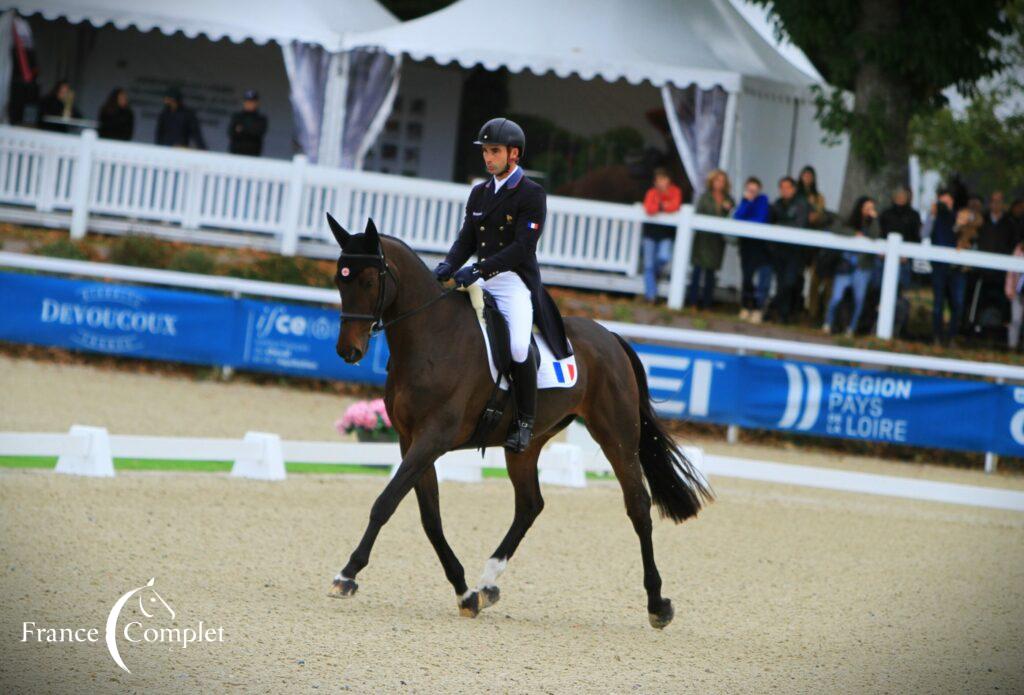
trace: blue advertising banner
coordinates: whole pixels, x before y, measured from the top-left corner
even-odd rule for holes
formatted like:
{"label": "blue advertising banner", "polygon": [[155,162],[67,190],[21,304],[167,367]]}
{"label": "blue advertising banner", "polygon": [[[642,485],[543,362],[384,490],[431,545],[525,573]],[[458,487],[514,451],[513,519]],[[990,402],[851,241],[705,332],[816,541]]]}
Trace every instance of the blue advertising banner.
{"label": "blue advertising banner", "polygon": [[[656,410],[665,417],[861,440],[1024,456],[1024,387],[961,379],[947,379],[785,360],[743,356],[657,345],[633,344],[647,372]],[[12,273],[0,273],[4,310],[0,314],[0,340],[54,346],[133,357],[236,367],[242,369],[383,385],[389,355],[386,342],[380,335],[371,342],[368,354],[358,365],[347,365],[334,353],[339,324],[337,311],[315,307]]]}
{"label": "blue advertising banner", "polygon": [[385,383],[388,354],[386,341],[381,334],[372,338],[367,355],[358,365],[348,365],[336,354],[336,345],[339,329],[339,312],[314,307],[249,300],[240,300],[237,348],[232,364],[240,368],[311,377],[366,382],[381,385]]}
{"label": "blue advertising banner", "polygon": [[231,342],[224,340],[225,326],[232,326],[235,314],[234,300],[225,297],[95,282],[66,280],[40,276],[4,273],[0,277],[4,306],[0,316],[0,340],[79,349],[101,353],[203,364],[229,364],[232,350]]}

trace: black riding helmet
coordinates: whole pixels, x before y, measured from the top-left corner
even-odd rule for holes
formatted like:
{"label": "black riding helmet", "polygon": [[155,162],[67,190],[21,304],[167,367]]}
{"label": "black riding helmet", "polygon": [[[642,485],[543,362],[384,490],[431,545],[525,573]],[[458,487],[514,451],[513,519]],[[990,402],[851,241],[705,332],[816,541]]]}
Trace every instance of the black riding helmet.
{"label": "black riding helmet", "polygon": [[510,147],[517,147],[519,151],[519,156],[521,160],[525,153],[525,133],[517,123],[507,118],[495,118],[486,122],[481,128],[473,145],[495,144],[504,145]]}

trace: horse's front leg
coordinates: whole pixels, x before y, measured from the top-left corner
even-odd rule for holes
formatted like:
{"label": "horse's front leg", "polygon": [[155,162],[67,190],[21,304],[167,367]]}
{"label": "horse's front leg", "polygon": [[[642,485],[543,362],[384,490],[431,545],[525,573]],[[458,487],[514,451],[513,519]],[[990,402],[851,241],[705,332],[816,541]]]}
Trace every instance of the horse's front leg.
{"label": "horse's front leg", "polygon": [[381,528],[390,518],[401,501],[436,460],[445,450],[444,445],[439,442],[441,438],[435,435],[421,437],[414,440],[405,454],[397,472],[373,504],[370,514],[369,523],[360,542],[345,566],[335,577],[329,592],[330,596],[339,598],[353,595],[359,587],[354,580],[356,576],[368,563],[371,550]]}

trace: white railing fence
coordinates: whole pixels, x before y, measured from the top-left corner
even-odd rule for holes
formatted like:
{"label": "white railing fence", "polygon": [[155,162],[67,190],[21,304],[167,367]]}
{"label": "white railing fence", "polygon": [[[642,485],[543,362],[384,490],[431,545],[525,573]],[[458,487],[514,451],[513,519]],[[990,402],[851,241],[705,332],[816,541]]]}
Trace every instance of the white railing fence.
{"label": "white railing fence", "polygon": [[[420,253],[441,254],[450,247],[462,222],[468,187],[464,185],[310,165],[301,154],[288,162],[97,139],[95,131],[86,130],[79,136],[43,132],[20,127],[0,126],[0,219],[23,221],[26,207],[41,215],[70,210],[71,237],[81,238],[90,227],[104,228],[102,220],[127,220],[135,227],[181,240],[215,232],[206,243],[244,242],[262,239],[284,254],[328,255],[336,250],[324,223],[324,212],[330,212],[352,231],[361,231],[368,216],[385,232],[401,238]],[[641,207],[549,196],[547,227],[539,242],[538,257],[550,281],[571,286],[638,292],[643,283],[638,274],[642,224],[651,220]],[[689,205],[676,214],[658,216],[656,222],[677,227],[676,244],[667,295],[671,308],[682,308],[694,233],[699,231],[808,246],[877,254],[884,258],[877,336],[892,338],[900,258],[947,262],[973,267],[1024,272],[1024,259],[974,251],[963,251],[905,242],[895,233],[881,241],[771,225],[761,225],[695,214]]]}
{"label": "white railing fence", "polygon": [[[114,458],[209,461],[214,460],[232,461],[231,477],[280,482],[287,477],[285,462],[324,464],[348,464],[389,467],[393,476],[401,460],[398,444],[347,443],[281,440],[277,434],[250,432],[242,439],[229,439],[110,435],[105,428],[74,425],[68,434],[0,432],[0,457],[58,456],[55,473],[108,478],[115,476]],[[699,447],[685,446],[683,451],[705,480],[711,475],[764,482],[1024,512],[1024,492],[985,487],[754,460],[707,454]],[[584,427],[574,422],[569,428],[569,443],[550,442],[542,451],[538,464],[540,483],[585,489],[588,472],[610,474],[612,469]],[[504,451],[491,447],[483,458],[475,451],[450,452],[434,464],[440,481],[479,483],[483,480],[482,470],[505,468]]]}

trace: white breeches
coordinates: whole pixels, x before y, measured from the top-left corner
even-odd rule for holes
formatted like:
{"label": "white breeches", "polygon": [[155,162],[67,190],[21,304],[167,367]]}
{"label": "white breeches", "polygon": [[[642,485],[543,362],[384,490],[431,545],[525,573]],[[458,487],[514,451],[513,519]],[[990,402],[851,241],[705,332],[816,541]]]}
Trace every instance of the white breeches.
{"label": "white breeches", "polygon": [[481,281],[484,288],[493,295],[499,309],[509,326],[511,354],[513,362],[524,362],[528,357],[533,321],[533,310],[530,290],[515,272],[507,271]]}

